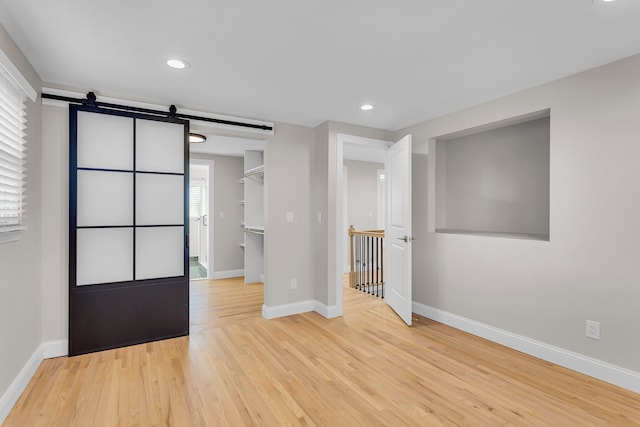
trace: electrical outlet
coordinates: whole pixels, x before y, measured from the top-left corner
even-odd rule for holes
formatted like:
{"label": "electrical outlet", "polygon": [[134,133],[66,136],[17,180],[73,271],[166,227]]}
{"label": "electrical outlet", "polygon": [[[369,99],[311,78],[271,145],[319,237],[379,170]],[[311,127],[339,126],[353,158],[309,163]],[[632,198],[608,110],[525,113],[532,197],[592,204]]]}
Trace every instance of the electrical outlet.
{"label": "electrical outlet", "polygon": [[290,289],[293,290],[297,289],[298,285],[298,283],[297,278],[291,278],[290,285]]}
{"label": "electrical outlet", "polygon": [[600,339],[600,323],[595,321],[587,320],[586,323],[586,337],[587,337],[598,340]]}

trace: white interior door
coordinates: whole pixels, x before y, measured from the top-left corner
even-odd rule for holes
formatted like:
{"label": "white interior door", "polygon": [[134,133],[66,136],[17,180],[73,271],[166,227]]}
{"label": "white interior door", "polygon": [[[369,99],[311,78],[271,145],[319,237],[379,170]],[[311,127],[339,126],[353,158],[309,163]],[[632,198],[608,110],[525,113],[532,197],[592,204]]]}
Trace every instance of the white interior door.
{"label": "white interior door", "polygon": [[190,225],[189,242],[189,256],[200,258],[200,239],[201,235],[200,228],[201,214],[200,209],[202,197],[202,188],[200,185],[199,181],[194,181],[192,180],[190,184],[190,210],[189,221]]}
{"label": "white interior door", "polygon": [[385,300],[407,325],[412,325],[412,288],[411,265],[412,257],[411,244],[412,238],[411,209],[411,158],[412,152],[411,135],[407,135],[388,149],[385,161],[386,200],[385,233]]}
{"label": "white interior door", "polygon": [[206,182],[201,189],[202,195],[202,200],[200,222],[200,240],[199,263],[209,270],[209,232],[209,203],[208,196],[209,190]]}

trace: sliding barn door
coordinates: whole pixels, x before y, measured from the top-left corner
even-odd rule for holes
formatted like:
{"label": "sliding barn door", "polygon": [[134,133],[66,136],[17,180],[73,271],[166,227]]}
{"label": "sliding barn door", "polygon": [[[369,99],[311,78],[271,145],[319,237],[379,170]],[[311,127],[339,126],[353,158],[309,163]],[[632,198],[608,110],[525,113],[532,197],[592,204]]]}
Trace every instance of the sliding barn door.
{"label": "sliding barn door", "polygon": [[69,330],[69,356],[188,334],[188,209],[188,121],[85,106],[71,105],[70,110],[70,204],[69,251],[70,255]]}

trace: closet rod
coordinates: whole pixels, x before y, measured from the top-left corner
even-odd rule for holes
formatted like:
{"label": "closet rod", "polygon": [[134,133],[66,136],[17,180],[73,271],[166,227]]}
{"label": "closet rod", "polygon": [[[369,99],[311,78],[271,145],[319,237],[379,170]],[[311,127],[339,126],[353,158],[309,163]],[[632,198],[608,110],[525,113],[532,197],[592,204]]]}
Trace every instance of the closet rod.
{"label": "closet rod", "polygon": [[164,111],[144,108],[96,101],[96,96],[93,92],[89,92],[86,99],[82,99],[52,94],[42,93],[42,98],[73,103],[120,110],[132,111],[151,114],[178,118],[183,119],[196,120],[228,125],[257,129],[268,131],[272,131],[274,127],[265,125],[242,122],[192,115],[177,113],[175,105],[171,105],[168,112]]}

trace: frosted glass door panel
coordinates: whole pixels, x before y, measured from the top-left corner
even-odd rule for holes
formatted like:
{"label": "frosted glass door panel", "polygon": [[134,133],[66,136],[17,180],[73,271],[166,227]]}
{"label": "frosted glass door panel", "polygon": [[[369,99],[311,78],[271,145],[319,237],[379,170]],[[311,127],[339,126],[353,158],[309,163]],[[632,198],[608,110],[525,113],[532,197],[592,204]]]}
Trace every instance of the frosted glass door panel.
{"label": "frosted glass door panel", "polygon": [[133,225],[133,173],[119,172],[112,172],[77,170],[77,226],[96,226]]}
{"label": "frosted glass door panel", "polygon": [[77,123],[77,164],[79,168],[89,168],[133,170],[133,118],[85,112],[78,112]]}
{"label": "frosted glass door panel", "polygon": [[185,129],[183,125],[178,124],[138,119],[136,122],[136,169],[140,171],[183,173],[184,169]]}
{"label": "frosted glass door panel", "polygon": [[78,286],[94,284],[98,284],[133,280],[133,228],[117,228],[115,229],[77,229],[77,245],[76,282]]}
{"label": "frosted glass door panel", "polygon": [[136,280],[169,277],[184,276],[184,227],[158,227],[136,228]]}
{"label": "frosted glass door panel", "polygon": [[136,175],[136,225],[165,225],[184,224],[184,176],[169,175],[149,174],[140,173]]}

